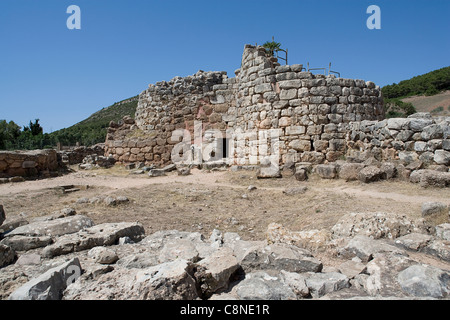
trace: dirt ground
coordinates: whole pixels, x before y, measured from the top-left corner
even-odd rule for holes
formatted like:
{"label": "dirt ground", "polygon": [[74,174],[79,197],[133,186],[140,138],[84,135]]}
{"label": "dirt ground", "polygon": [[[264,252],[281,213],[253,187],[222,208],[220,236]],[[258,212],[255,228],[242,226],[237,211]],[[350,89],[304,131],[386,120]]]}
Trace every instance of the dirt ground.
{"label": "dirt ground", "polygon": [[[3,204],[7,216],[14,216],[23,213],[29,217],[46,215],[66,207],[72,207],[80,214],[88,216],[97,224],[105,222],[138,221],[144,225],[147,234],[162,230],[175,229],[185,231],[197,231],[208,237],[213,229],[217,228],[223,232],[237,232],[245,240],[264,240],[268,224],[276,222],[293,231],[324,228],[329,229],[345,214],[351,212],[390,212],[407,215],[414,218],[420,218],[422,202],[435,201],[448,203],[450,198],[450,189],[425,189],[413,183],[392,180],[366,184],[341,180],[327,180],[312,176],[308,181],[300,182],[293,177],[285,175],[279,179],[256,179],[256,171],[206,171],[193,169],[190,176],[179,176],[174,171],[163,177],[151,177],[132,174],[119,165],[109,169],[102,169],[87,171],[77,171],[60,177],[0,185],[0,204]],[[77,199],[107,196],[125,196],[129,198],[129,202],[109,207],[103,202],[95,204],[87,203],[77,203]],[[304,194],[285,195],[282,190],[305,185],[308,189]],[[65,194],[61,186],[72,185],[81,190]],[[247,190],[250,185],[256,186],[255,190]]]}

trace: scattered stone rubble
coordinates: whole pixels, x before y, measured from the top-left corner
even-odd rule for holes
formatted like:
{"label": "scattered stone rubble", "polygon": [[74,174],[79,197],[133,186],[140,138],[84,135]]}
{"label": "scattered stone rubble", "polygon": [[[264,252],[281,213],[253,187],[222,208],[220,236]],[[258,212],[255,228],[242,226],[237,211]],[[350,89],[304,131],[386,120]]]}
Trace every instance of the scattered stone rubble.
{"label": "scattered stone rubble", "polygon": [[80,169],[89,170],[100,168],[108,168],[112,167],[115,163],[115,159],[111,156],[106,156],[94,154],[90,154],[92,155],[87,155],[78,166]]}
{"label": "scattered stone rubble", "polygon": [[[214,230],[208,239],[198,232],[166,230],[147,235],[139,222],[106,223],[94,225],[90,219],[77,213],[72,209],[64,209],[49,216],[36,218],[16,227],[10,227],[1,235],[0,248],[0,299],[28,299],[116,299],[234,299],[238,300],[257,299],[280,300],[313,299],[448,299],[450,292],[450,224],[448,220],[448,207],[426,204],[423,218],[416,220],[390,213],[350,213],[342,217],[331,230],[311,230],[291,231],[279,224],[271,223],[267,230],[267,239],[258,241],[243,240],[238,234]],[[426,224],[430,216],[446,214],[447,222],[433,228]],[[319,259],[328,253],[341,262],[337,265],[326,265]],[[439,261],[439,266],[424,263],[418,256],[426,256],[428,261]]]}
{"label": "scattered stone rubble", "polygon": [[[425,170],[423,161],[417,160],[406,167],[401,161],[394,161],[382,162],[378,161],[373,157],[361,162],[351,162],[355,159],[339,160],[332,163],[315,165],[308,162],[299,162],[292,165],[284,165],[283,167],[299,181],[306,181],[311,174],[315,174],[323,179],[343,179],[347,181],[359,181],[363,183],[368,183],[385,180],[390,180],[394,179],[416,183],[425,188],[430,187],[436,187],[441,188],[450,186],[450,173],[447,166],[443,165],[435,166],[428,166]],[[271,177],[279,177],[278,171],[276,175]]]}

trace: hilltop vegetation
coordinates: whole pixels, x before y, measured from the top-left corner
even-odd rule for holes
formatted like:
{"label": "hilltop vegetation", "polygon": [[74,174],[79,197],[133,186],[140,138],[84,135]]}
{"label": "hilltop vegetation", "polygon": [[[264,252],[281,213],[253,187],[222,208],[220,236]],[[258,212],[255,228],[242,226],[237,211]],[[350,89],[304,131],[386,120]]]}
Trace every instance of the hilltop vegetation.
{"label": "hilltop vegetation", "polygon": [[59,141],[64,146],[73,146],[78,142],[82,145],[91,145],[105,141],[107,128],[108,128],[110,121],[117,121],[126,115],[134,117],[138,101],[138,96],[123,100],[101,110],[96,112],[86,119],[68,128],[66,128],[50,133],[43,133],[43,129],[39,123],[39,119],[36,119],[34,123],[30,121],[29,125],[22,128],[13,121],[0,120],[0,150],[29,149],[42,149],[55,147]]}
{"label": "hilltop vegetation", "polygon": [[434,95],[445,90],[450,90],[450,66],[432,71],[428,73],[414,77],[408,80],[403,80],[397,84],[387,85],[382,88],[383,96],[388,99],[402,98],[415,95],[425,95],[429,96]]}
{"label": "hilltop vegetation", "polygon": [[123,100],[101,110],[96,112],[86,119],[70,127],[53,132],[50,135],[55,141],[60,143],[65,146],[75,145],[77,141],[82,145],[92,145],[98,143],[104,142],[106,137],[106,132],[109,125],[110,121],[118,121],[123,118],[123,116],[128,115],[133,118],[134,118],[135,113],[138,101],[138,96],[134,96],[134,97]]}
{"label": "hilltop vegetation", "polygon": [[397,84],[387,85],[382,88],[383,97],[384,97],[386,117],[388,118],[397,117],[404,117],[412,114],[416,112],[416,109],[412,103],[402,101],[404,98],[417,95],[431,96],[450,89],[450,67],[445,67],[425,74],[414,77],[408,80],[403,80]]}

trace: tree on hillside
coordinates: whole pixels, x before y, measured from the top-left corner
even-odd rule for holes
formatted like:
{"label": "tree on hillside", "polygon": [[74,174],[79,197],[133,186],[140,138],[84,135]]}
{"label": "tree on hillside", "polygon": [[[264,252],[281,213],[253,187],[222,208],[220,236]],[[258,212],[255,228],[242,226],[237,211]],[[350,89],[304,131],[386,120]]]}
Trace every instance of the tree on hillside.
{"label": "tree on hillside", "polygon": [[20,136],[21,132],[20,130],[20,126],[15,123],[12,121],[7,122],[6,120],[0,120],[0,149],[3,149],[2,150],[11,148],[15,143],[16,139]]}
{"label": "tree on hillside", "polygon": [[30,120],[29,126],[28,127],[24,126],[23,130],[24,132],[28,132],[29,131],[33,136],[37,136],[38,135],[43,134],[43,129],[39,123],[39,120],[41,119],[35,119],[35,121],[33,124]]}
{"label": "tree on hillside", "polygon": [[450,67],[445,67],[425,74],[414,77],[408,80],[403,80],[397,84],[387,85],[382,88],[383,96],[388,99],[400,98],[415,95],[428,95],[426,96],[434,95],[442,91],[450,89]]}

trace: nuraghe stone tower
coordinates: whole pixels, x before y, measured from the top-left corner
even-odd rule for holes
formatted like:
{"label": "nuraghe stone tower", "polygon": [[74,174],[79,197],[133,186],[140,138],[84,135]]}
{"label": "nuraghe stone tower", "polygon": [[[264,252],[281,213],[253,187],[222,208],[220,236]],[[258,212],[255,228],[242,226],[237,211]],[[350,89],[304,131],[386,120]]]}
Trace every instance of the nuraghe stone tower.
{"label": "nuraghe stone tower", "polygon": [[[345,156],[359,156],[367,153],[381,160],[404,158],[416,159],[421,157],[432,162],[439,146],[430,151],[415,149],[417,142],[425,143],[433,137],[422,138],[424,128],[435,123],[431,119],[394,119],[384,120],[383,100],[380,88],[370,81],[340,78],[330,75],[317,75],[304,71],[303,65],[280,65],[275,58],[266,56],[265,48],[245,45],[240,68],[235,71],[236,77],[230,79],[225,72],[209,72],[199,71],[191,76],[174,78],[167,82],[163,81],[152,84],[140,94],[135,119],[125,117],[119,124],[111,123],[106,140],[106,155],[112,155],[121,163],[142,162],[162,165],[174,161],[174,157],[199,164],[206,161],[224,163],[231,165],[258,165],[267,159],[282,164],[300,162],[310,162],[314,164],[333,162]],[[446,139],[442,130],[439,139]],[[276,149],[277,153],[270,152]]]}

